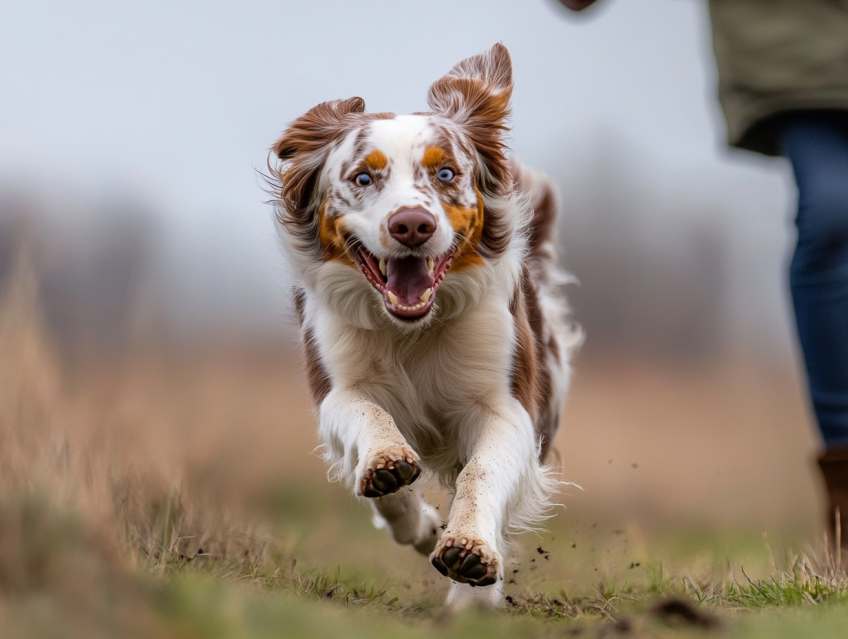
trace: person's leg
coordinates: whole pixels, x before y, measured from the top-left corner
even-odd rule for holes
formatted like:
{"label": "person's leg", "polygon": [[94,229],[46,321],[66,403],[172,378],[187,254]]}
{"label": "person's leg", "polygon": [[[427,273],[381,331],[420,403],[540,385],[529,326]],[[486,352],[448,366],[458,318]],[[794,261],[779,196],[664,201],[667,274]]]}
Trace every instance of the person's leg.
{"label": "person's leg", "polygon": [[790,268],[790,281],[799,337],[806,366],[813,408],[826,448],[848,443],[848,113],[841,117],[831,113],[803,112],[788,117],[783,134],[783,148],[792,163],[798,185],[797,246]]}
{"label": "person's leg", "polygon": [[[782,138],[784,152],[792,163],[798,185],[797,246],[790,268],[790,282],[799,338],[806,367],[811,402],[826,450],[819,461],[827,486],[829,499],[828,518],[832,524],[835,510],[839,506],[843,528],[848,522],[848,114],[804,112],[787,116]],[[848,540],[847,529],[842,541]]]}

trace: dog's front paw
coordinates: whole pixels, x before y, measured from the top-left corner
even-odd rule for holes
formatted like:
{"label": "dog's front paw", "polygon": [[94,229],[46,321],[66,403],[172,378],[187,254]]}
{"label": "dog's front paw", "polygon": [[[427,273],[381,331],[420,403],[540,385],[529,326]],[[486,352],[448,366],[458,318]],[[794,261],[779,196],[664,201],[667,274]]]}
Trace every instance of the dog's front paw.
{"label": "dog's front paw", "polygon": [[445,535],[440,541],[439,545],[430,557],[432,565],[442,574],[457,582],[469,584],[473,586],[488,586],[496,583],[499,573],[500,558],[498,553],[483,541],[463,536]]}
{"label": "dog's front paw", "polygon": [[394,447],[389,449],[385,449],[371,457],[365,469],[359,482],[359,495],[369,498],[376,498],[395,493],[403,487],[412,483],[418,478],[421,472],[417,455],[410,449],[406,447]]}

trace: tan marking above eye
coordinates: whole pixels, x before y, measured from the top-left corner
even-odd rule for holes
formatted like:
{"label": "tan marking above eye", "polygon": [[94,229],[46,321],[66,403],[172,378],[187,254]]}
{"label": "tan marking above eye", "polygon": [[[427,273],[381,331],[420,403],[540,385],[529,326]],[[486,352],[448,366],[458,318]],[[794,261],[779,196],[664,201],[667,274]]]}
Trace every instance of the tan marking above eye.
{"label": "tan marking above eye", "polygon": [[441,168],[442,163],[445,161],[446,155],[445,151],[437,147],[428,147],[424,152],[421,163],[425,168],[432,169],[436,169]]}
{"label": "tan marking above eye", "polygon": [[375,149],[366,156],[363,162],[365,166],[373,171],[378,171],[386,168],[388,161],[386,156],[382,151]]}

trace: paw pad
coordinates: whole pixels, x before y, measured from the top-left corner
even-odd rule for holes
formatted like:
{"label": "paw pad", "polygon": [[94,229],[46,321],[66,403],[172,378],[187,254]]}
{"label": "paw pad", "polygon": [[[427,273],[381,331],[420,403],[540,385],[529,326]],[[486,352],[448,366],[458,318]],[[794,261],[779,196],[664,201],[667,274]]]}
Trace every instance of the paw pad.
{"label": "paw pad", "polygon": [[421,471],[416,462],[410,459],[378,459],[366,473],[360,484],[360,491],[363,496],[369,498],[376,498],[391,494],[412,483],[419,477]]}
{"label": "paw pad", "polygon": [[467,583],[473,586],[487,586],[493,584],[497,581],[497,570],[495,561],[490,562],[484,558],[483,546],[479,542],[465,545],[444,545],[431,556],[431,563],[440,573],[460,583]]}

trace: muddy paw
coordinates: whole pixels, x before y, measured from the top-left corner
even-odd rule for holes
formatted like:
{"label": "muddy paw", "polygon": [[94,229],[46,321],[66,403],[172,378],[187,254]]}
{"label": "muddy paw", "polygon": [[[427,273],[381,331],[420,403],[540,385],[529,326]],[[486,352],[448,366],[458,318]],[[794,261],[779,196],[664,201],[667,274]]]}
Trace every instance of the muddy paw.
{"label": "muddy paw", "polygon": [[465,583],[475,586],[486,586],[496,583],[498,576],[498,562],[497,553],[486,544],[481,541],[464,537],[456,538],[450,537],[442,539],[440,545],[431,556],[431,563],[442,574],[460,583]]}
{"label": "muddy paw", "polygon": [[415,455],[409,450],[399,448],[380,452],[371,459],[359,484],[360,495],[369,498],[376,498],[395,493],[403,487],[412,483],[419,477],[421,471]]}

